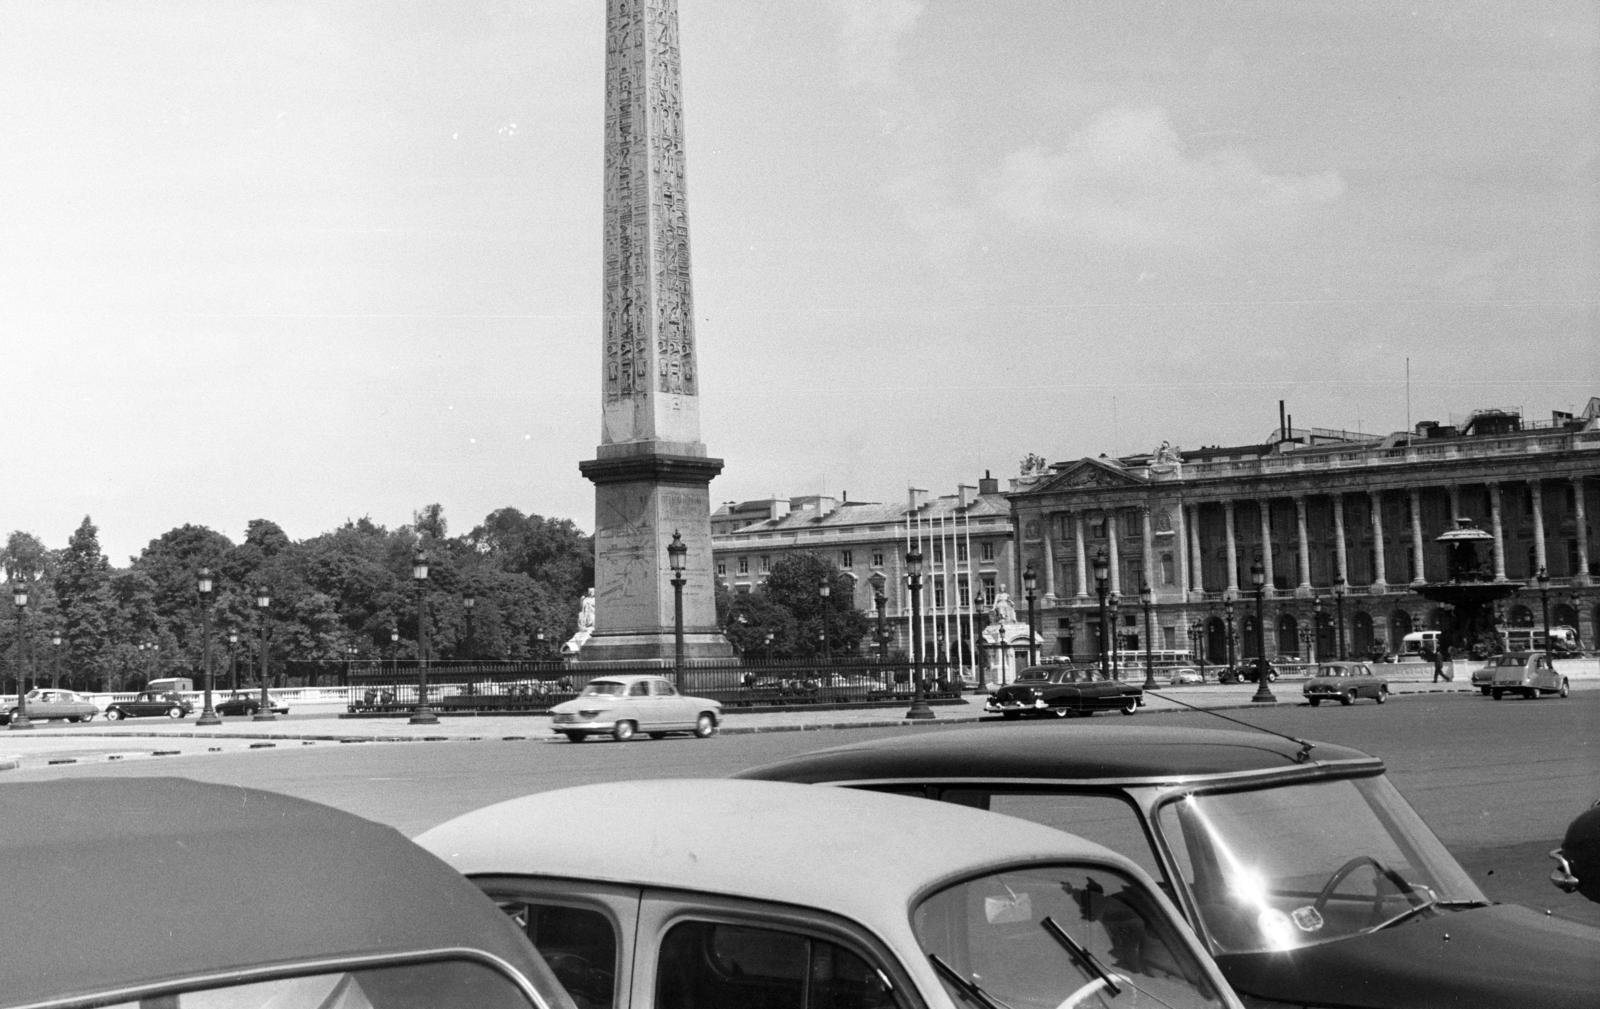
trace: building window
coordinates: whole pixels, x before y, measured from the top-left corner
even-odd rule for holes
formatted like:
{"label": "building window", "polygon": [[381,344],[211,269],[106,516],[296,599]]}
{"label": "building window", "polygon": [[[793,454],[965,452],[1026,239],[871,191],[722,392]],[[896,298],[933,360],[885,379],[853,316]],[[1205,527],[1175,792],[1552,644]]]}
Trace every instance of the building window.
{"label": "building window", "polygon": [[936,609],[943,610],[946,606],[946,581],[943,577],[933,580],[934,598],[934,605]]}
{"label": "building window", "polygon": [[957,544],[957,558],[958,562],[964,562],[968,560],[968,550],[966,542],[961,542]]}
{"label": "building window", "polygon": [[996,577],[992,574],[983,574],[981,577],[982,595],[983,594],[982,602],[986,604],[992,604],[996,596]]}
{"label": "building window", "polygon": [[1096,540],[1105,540],[1107,531],[1107,523],[1104,515],[1100,515],[1091,520],[1090,525],[1090,537]]}
{"label": "building window", "polygon": [[853,566],[853,551],[846,550],[841,553],[842,567],[849,568]]}
{"label": "building window", "polygon": [[941,565],[944,561],[944,551],[942,543],[936,542],[932,546],[932,563]]}
{"label": "building window", "polygon": [[970,583],[967,575],[963,574],[958,577],[957,583],[958,587],[958,605],[963,608],[967,608],[971,604]]}
{"label": "building window", "polygon": [[980,560],[985,561],[994,561],[994,546],[992,542],[984,542],[980,544]]}
{"label": "building window", "polygon": [[716,569],[717,576],[726,576],[726,562],[718,562]]}
{"label": "building window", "polygon": [[746,557],[738,557],[737,568],[738,574],[745,575],[749,573],[748,558]]}
{"label": "building window", "polygon": [[880,568],[884,566],[884,554],[880,551],[872,553],[872,566]]}
{"label": "building window", "polygon": [[762,555],[759,560],[759,573],[766,574],[770,571],[769,564],[769,556],[765,555]]}

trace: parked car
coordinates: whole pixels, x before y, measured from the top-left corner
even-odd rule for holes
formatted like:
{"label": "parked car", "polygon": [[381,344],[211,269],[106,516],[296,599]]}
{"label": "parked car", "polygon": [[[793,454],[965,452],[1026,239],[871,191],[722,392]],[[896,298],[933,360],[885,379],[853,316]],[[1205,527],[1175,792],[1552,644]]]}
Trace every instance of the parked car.
{"label": "parked car", "polygon": [[1067,665],[1028,666],[1017,673],[1013,682],[993,690],[984,707],[986,712],[1014,720],[1024,715],[1087,716],[1101,710],[1116,710],[1131,716],[1144,701],[1141,687],[1127,681],[1098,678],[1094,670]]}
{"label": "parked car", "polygon": [[1363,697],[1371,698],[1379,704],[1384,704],[1390,691],[1387,679],[1374,673],[1366,662],[1327,662],[1319,664],[1314,676],[1304,683],[1302,691],[1309,704],[1315,708],[1324,700],[1336,700],[1346,706]]}
{"label": "parked car", "polygon": [[[514,925],[475,887],[392,828],[312,802],[255,789],[167,777],[101,778],[0,784],[0,865],[5,866],[8,913],[0,915],[0,944],[5,960],[0,1006],[75,1009],[113,1005],[198,1009],[227,1006],[348,1009],[470,1005],[502,1009],[573,1009],[553,975]],[[249,891],[247,912],[240,907],[242,888]]]}
{"label": "parked car", "polygon": [[715,734],[722,718],[722,706],[717,700],[680,694],[672,682],[659,675],[622,675],[591,679],[577,697],[551,707],[552,729],[573,742],[581,742],[590,734],[608,734],[618,741],[626,741],[641,731],[658,740],[672,732],[689,732],[702,739]]}
{"label": "parked car", "polygon": [[1536,698],[1543,694],[1553,694],[1563,698],[1569,695],[1568,679],[1559,673],[1545,652],[1508,652],[1500,655],[1493,662],[1493,677],[1491,681],[1491,696],[1498,701],[1508,693],[1516,693],[1528,698]]}
{"label": "parked car", "polygon": [[[101,712],[99,707],[90,699],[73,691],[55,688],[37,688],[27,692],[25,696],[25,710],[29,721],[61,719],[71,722],[90,721]],[[18,702],[12,702],[3,711],[3,722],[8,724],[19,709]]]}
{"label": "parked car", "polygon": [[1492,683],[1494,675],[1494,660],[1492,656],[1487,663],[1474,670],[1470,677],[1470,683],[1472,687],[1479,690],[1482,695],[1491,696]]}
{"label": "parked car", "polygon": [[1206,680],[1204,675],[1200,669],[1189,666],[1180,666],[1166,670],[1173,686],[1204,684]]}
{"label": "parked car", "polygon": [[1257,732],[1172,726],[1090,725],[1068,735],[1027,726],[1003,732],[970,729],[887,737],[797,756],[743,772],[740,777],[834,784],[913,794],[1015,815],[1072,831],[1128,856],[1157,879],[1184,912],[1239,995],[1260,1004],[1378,1009],[1425,1006],[1480,1009],[1510,1005],[1592,1009],[1600,983],[1600,929],[1561,921],[1521,906],[1493,905],[1384,775],[1383,761],[1353,748]]}
{"label": "parked car", "polygon": [[[1258,678],[1258,661],[1253,659],[1243,659],[1236,665],[1223,668],[1219,673],[1219,682],[1225,684],[1244,682],[1256,682]],[[1275,682],[1280,678],[1281,672],[1277,665],[1266,659],[1267,677],[1269,683]]]}
{"label": "parked car", "polygon": [[[817,1009],[913,1009],[917,1007],[1237,1007],[1239,1003],[1169,902],[1137,866],[1098,845],[1029,823],[961,807],[894,796],[767,782],[722,780],[655,780],[590,785],[535,794],[466,814],[421,835],[417,841],[477,883],[520,923],[579,1007]],[[617,829],[619,814],[639,829]]]}
{"label": "parked car", "polygon": [[1556,860],[1558,866],[1549,879],[1565,893],[1577,892],[1591,901],[1600,902],[1600,801],[1573,820],[1565,832],[1561,846],[1550,852],[1550,857]]}
{"label": "parked car", "polygon": [[183,718],[193,711],[192,702],[175,692],[142,691],[132,700],[114,701],[107,705],[104,713],[106,718],[113,721],[125,718],[153,716],[165,716],[175,719]]}
{"label": "parked car", "polygon": [[[241,694],[232,695],[214,705],[214,710],[218,715],[229,716],[253,716],[261,710],[259,694]],[[269,696],[268,712],[277,715],[287,715],[289,711],[288,705]]]}

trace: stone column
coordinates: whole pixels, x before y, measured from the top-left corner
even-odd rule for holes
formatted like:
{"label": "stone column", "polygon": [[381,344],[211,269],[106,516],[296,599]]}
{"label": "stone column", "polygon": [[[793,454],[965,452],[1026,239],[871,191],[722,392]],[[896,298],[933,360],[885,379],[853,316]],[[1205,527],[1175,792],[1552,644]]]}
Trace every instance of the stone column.
{"label": "stone column", "polygon": [[1115,509],[1107,509],[1105,513],[1106,519],[1108,546],[1109,578],[1108,592],[1121,594],[1120,571],[1119,526]]}
{"label": "stone column", "polygon": [[1374,580],[1373,587],[1380,592],[1387,591],[1385,550],[1386,546],[1382,521],[1382,504],[1381,491],[1369,491],[1369,498],[1371,513],[1371,520],[1374,542]]}
{"label": "stone column", "polygon": [[1535,554],[1535,572],[1529,572],[1530,576],[1536,574],[1538,568],[1545,567],[1548,573],[1541,483],[1537,478],[1529,482],[1533,523]]}
{"label": "stone column", "polygon": [[1044,566],[1044,597],[1053,598],[1056,594],[1056,587],[1053,545],[1055,530],[1055,516],[1046,515],[1043,524],[1043,542],[1042,546]]}
{"label": "stone column", "polygon": [[1298,546],[1300,559],[1301,579],[1299,588],[1304,590],[1303,594],[1311,594],[1312,578],[1307,516],[1307,502],[1304,495],[1296,495],[1294,499],[1296,510]]}
{"label": "stone column", "polygon": [[1189,557],[1190,547],[1188,537],[1187,505],[1180,503],[1176,510],[1178,547],[1177,554],[1180,587],[1182,601],[1188,602],[1191,587]]}
{"label": "stone column", "polygon": [[1270,499],[1262,499],[1258,504],[1260,515],[1262,562],[1267,593],[1270,598],[1275,588],[1275,568],[1272,549],[1272,539],[1270,515]]}
{"label": "stone column", "polygon": [[1423,540],[1420,500],[1420,489],[1414,487],[1409,490],[1411,517],[1412,548],[1415,573],[1412,584],[1420,584],[1426,582],[1424,541]]}
{"label": "stone column", "polygon": [[1576,541],[1578,556],[1578,570],[1573,575],[1576,585],[1588,585],[1592,582],[1588,570],[1589,546],[1586,522],[1586,508],[1584,498],[1584,486],[1582,477],[1575,477],[1570,480],[1574,487]]}
{"label": "stone column", "polygon": [[1227,566],[1226,589],[1237,595],[1238,587],[1237,570],[1237,547],[1235,529],[1235,503],[1231,500],[1226,500],[1224,504]]}
{"label": "stone column", "polygon": [[1507,582],[1506,558],[1502,517],[1502,500],[1500,483],[1491,482],[1487,485],[1489,492],[1491,528],[1493,539],[1493,556],[1494,578],[1496,582]]}
{"label": "stone column", "polygon": [[1084,535],[1084,521],[1082,512],[1073,512],[1072,517],[1074,528],[1076,571],[1076,598],[1081,600],[1087,598],[1088,568]]}
{"label": "stone column", "polygon": [[1154,590],[1157,584],[1154,572],[1154,555],[1153,532],[1151,508],[1143,505],[1140,510],[1144,574],[1144,582]]}
{"label": "stone column", "polygon": [[1197,503],[1192,506],[1192,520],[1187,524],[1190,538],[1188,545],[1192,583],[1191,587],[1193,591],[1203,594],[1205,590],[1204,583],[1203,554],[1201,539],[1201,505]]}
{"label": "stone column", "polygon": [[1332,508],[1335,530],[1335,539],[1336,577],[1349,585],[1343,503],[1343,495],[1335,492],[1331,497]]}

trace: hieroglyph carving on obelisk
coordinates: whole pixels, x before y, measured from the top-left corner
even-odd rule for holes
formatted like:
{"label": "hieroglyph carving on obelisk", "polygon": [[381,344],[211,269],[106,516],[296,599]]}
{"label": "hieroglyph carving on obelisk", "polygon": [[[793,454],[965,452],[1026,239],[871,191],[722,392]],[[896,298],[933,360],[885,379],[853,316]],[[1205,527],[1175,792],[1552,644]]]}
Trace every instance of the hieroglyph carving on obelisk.
{"label": "hieroglyph carving on obelisk", "polygon": [[698,443],[699,429],[676,4],[675,0],[610,0],[606,67],[608,96],[605,129],[603,444],[648,440],[678,443]]}

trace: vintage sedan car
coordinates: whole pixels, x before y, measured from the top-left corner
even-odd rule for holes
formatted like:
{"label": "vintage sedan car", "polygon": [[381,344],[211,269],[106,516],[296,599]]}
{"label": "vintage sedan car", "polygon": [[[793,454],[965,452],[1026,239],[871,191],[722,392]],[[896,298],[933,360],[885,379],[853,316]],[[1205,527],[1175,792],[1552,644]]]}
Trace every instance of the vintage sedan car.
{"label": "vintage sedan car", "polygon": [[[1101,846],[1026,822],[951,805],[857,791],[768,782],[700,779],[617,782],[549,791],[489,806],[427,831],[417,841],[478,884],[522,926],[579,1007],[806,1009],[1145,1007],[1233,1007],[1239,1004],[1170,903],[1135,865]],[[623,810],[644,829],[617,829],[616,810]]]}
{"label": "vintage sedan car", "polygon": [[1600,902],[1600,801],[1573,820],[1566,830],[1560,847],[1550,852],[1550,857],[1557,862],[1557,868],[1550,876],[1551,882],[1565,893],[1577,892],[1591,901]]}
{"label": "vintage sedan car", "polygon": [[1494,657],[1491,657],[1485,664],[1473,670],[1470,676],[1470,683],[1473,688],[1479,690],[1483,696],[1490,696],[1494,671]]}
{"label": "vintage sedan car", "polygon": [[1168,669],[1165,673],[1173,686],[1205,684],[1206,680],[1202,670],[1192,666],[1181,666]]}
{"label": "vintage sedan car", "polygon": [[[269,1007],[280,1009],[408,1009],[419,1006],[480,1006],[492,1009],[576,1009],[534,948],[476,887],[393,829],[319,804],[266,791],[173,778],[71,779],[0,784],[0,865],[5,865],[8,913],[0,915],[0,946],[6,956],[0,1008]],[[239,906],[248,889],[249,911]]]}
{"label": "vintage sedan car", "polygon": [[[1219,673],[1219,682],[1225,684],[1244,682],[1256,682],[1258,678],[1260,661],[1256,659],[1241,659],[1236,665],[1223,668]],[[1269,660],[1265,660],[1268,683],[1276,682],[1280,677],[1281,671],[1277,665]]]}
{"label": "vintage sedan car", "polygon": [[985,706],[985,712],[1013,720],[1024,715],[1088,716],[1097,711],[1116,710],[1126,715],[1133,715],[1143,702],[1143,688],[1128,681],[1099,678],[1094,670],[1067,665],[1030,666],[1018,672],[1013,682],[993,690]]}
{"label": "vintage sedan car", "polygon": [[1335,700],[1346,706],[1363,697],[1372,699],[1379,704],[1384,704],[1390,691],[1387,679],[1374,673],[1368,663],[1341,661],[1320,663],[1313,677],[1305,682],[1302,688],[1303,695],[1311,706],[1316,707],[1324,700]]}
{"label": "vintage sedan car", "polygon": [[826,783],[922,796],[1019,816],[1076,833],[1128,856],[1160,882],[1202,938],[1237,993],[1253,1005],[1379,1009],[1426,1006],[1484,1009],[1513,1005],[1593,1009],[1600,986],[1600,929],[1550,918],[1527,907],[1492,904],[1385,776],[1383,761],[1353,748],[1259,732],[1174,726],[1089,726],[1068,735],[1035,727],[954,730],[875,739],[798,756],[742,772],[740,777]]}
{"label": "vintage sedan car", "polygon": [[[238,693],[216,703],[213,708],[216,714],[226,716],[253,716],[261,711],[260,694]],[[288,715],[289,706],[269,696],[268,712],[277,715]]]}
{"label": "vintage sedan car", "polygon": [[175,719],[180,719],[193,712],[193,704],[178,692],[142,691],[131,700],[114,701],[107,705],[104,713],[106,718],[113,721],[125,718],[155,716],[164,716]]}
{"label": "vintage sedan car", "polygon": [[[99,707],[90,699],[73,691],[55,688],[37,688],[27,692],[25,699],[25,712],[30,721],[62,719],[71,722],[90,721],[100,713]],[[19,709],[19,705],[14,701],[5,708],[2,721],[8,724]]]}
{"label": "vintage sedan car", "polygon": [[722,706],[717,700],[681,694],[670,680],[658,675],[618,675],[591,679],[576,697],[550,708],[552,730],[573,742],[582,742],[588,735],[607,734],[619,741],[625,741],[642,731],[656,740],[674,732],[688,732],[700,738],[712,737],[722,721]]}
{"label": "vintage sedan car", "polygon": [[1533,700],[1544,694],[1551,694],[1564,698],[1569,695],[1568,679],[1559,672],[1547,654],[1543,652],[1506,652],[1496,657],[1492,663],[1493,674],[1490,686],[1491,696],[1498,701],[1508,694],[1517,694]]}

